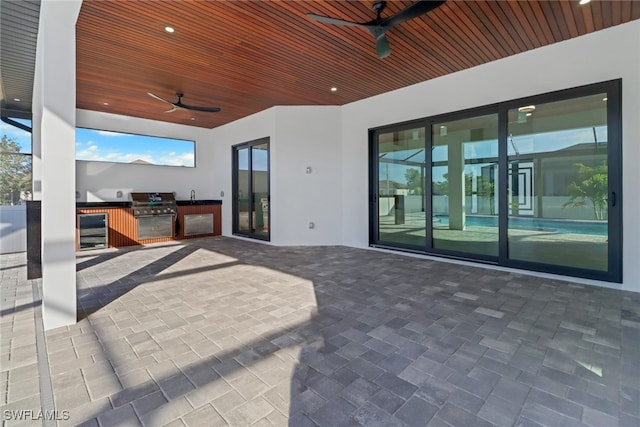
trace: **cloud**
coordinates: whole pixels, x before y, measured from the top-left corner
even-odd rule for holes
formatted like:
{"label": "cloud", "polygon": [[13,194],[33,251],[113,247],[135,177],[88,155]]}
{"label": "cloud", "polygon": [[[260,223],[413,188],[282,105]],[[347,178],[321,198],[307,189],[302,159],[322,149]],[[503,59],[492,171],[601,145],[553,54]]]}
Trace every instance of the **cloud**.
{"label": "cloud", "polygon": [[89,142],[86,147],[76,152],[76,159],[87,161],[96,161],[126,163],[131,163],[138,160],[142,160],[149,163],[157,165],[180,166],[194,166],[194,154],[187,152],[182,153],[170,152],[147,153],[135,152],[124,152],[116,150],[111,150],[102,148],[94,143]]}

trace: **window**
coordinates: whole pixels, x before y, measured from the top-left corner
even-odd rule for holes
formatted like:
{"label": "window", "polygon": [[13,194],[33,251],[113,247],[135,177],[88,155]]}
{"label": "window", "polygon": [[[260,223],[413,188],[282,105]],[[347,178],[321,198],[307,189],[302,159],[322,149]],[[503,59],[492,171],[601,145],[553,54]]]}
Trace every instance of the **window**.
{"label": "window", "polygon": [[76,160],[110,162],[136,164],[170,166],[195,167],[195,141],[132,134],[82,128],[76,128]]}
{"label": "window", "polygon": [[370,130],[371,245],[487,262],[504,266],[617,282],[622,280],[621,250],[622,233],[621,184],[621,82],[617,80],[535,96],[377,129]]}
{"label": "window", "polygon": [[25,119],[3,118],[1,123],[0,164],[0,205],[18,205],[32,198],[32,159],[31,121]]}

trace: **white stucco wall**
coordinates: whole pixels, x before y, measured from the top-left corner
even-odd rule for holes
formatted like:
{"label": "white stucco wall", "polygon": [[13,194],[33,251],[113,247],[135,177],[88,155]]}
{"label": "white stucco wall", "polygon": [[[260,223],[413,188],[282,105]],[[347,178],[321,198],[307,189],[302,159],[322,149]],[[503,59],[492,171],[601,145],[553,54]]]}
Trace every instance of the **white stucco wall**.
{"label": "white stucco wall", "polygon": [[[87,161],[76,161],[76,190],[80,196],[78,202],[128,201],[130,192],[176,192],[176,199],[189,199],[191,190],[195,190],[197,199],[218,199],[213,190],[213,171],[211,165],[213,154],[213,146],[209,141],[210,130],[196,127],[83,110],[76,110],[76,126],[94,129],[189,140],[195,140],[196,156],[196,168]],[[122,198],[117,197],[117,191],[122,191]]]}
{"label": "white stucco wall", "polygon": [[[323,106],[301,106],[297,107],[276,107],[276,141],[272,155],[272,211],[273,243],[281,245],[333,245],[342,243],[341,174],[340,107]],[[306,167],[311,167],[311,173],[306,173]],[[314,222],[314,228],[309,228],[309,222]]]}
{"label": "white stucco wall", "polygon": [[[265,137],[270,137],[271,233],[271,243],[278,245],[311,245],[340,244],[342,240],[341,231],[342,212],[340,208],[341,197],[340,156],[340,108],[333,106],[302,106],[290,107],[275,107],[232,123],[213,129],[211,139],[215,151],[213,159],[214,179],[217,193],[224,192],[223,215],[223,235],[232,235],[231,173],[232,146]],[[306,173],[306,166],[313,168],[311,174]],[[314,222],[315,228],[309,229],[309,222]]]}
{"label": "white stucco wall", "polygon": [[228,236],[232,235],[232,146],[266,137],[270,137],[270,149],[273,150],[275,138],[275,109],[272,108],[211,130],[210,137],[213,150],[213,156],[210,160],[214,176],[214,191],[223,202],[222,207],[222,234]]}
{"label": "white stucco wall", "polygon": [[342,171],[343,243],[350,246],[367,247],[368,243],[368,140],[367,129],[410,120],[573,87],[621,78],[623,87],[623,166],[624,270],[623,285],[594,282],[593,283],[640,292],[640,264],[636,261],[640,250],[640,221],[636,220],[640,207],[640,197],[635,197],[633,192],[640,184],[640,171],[636,164],[640,158],[640,47],[640,20],[517,55],[344,106],[342,110],[342,150],[343,156]]}

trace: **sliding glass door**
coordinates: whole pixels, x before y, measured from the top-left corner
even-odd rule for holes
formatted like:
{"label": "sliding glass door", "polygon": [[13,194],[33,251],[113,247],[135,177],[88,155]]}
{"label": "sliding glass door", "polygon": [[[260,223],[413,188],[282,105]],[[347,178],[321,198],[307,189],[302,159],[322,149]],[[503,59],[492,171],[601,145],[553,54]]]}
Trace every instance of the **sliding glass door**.
{"label": "sliding glass door", "polygon": [[384,242],[408,248],[423,248],[426,243],[426,223],[424,190],[425,184],[425,126],[407,126],[390,129],[377,133],[375,137],[376,154],[374,167],[377,171],[377,198],[375,239],[380,242]]}
{"label": "sliding glass door", "polygon": [[269,138],[262,139],[239,145],[233,147],[233,233],[240,235],[266,240],[270,240],[270,198],[269,175]]}
{"label": "sliding glass door", "polygon": [[610,201],[609,180],[611,166],[608,155],[609,137],[607,113],[608,95],[604,92],[559,101],[522,105],[508,110],[508,218],[508,258],[512,260],[607,272],[609,268],[609,246],[618,240],[609,241],[609,229],[609,210]]}
{"label": "sliding glass door", "polygon": [[370,181],[371,221],[370,241],[372,245],[492,263],[498,265],[616,282],[622,279],[621,255],[622,251],[620,81],[612,81],[497,104],[472,110],[452,113],[399,125],[370,130]]}
{"label": "sliding glass door", "polygon": [[497,258],[499,250],[498,234],[498,200],[496,193],[498,178],[498,113],[491,114],[473,115],[462,119],[434,122],[431,127],[432,140],[431,144],[432,192],[431,197],[432,205],[433,249],[445,252],[466,253],[482,258]]}

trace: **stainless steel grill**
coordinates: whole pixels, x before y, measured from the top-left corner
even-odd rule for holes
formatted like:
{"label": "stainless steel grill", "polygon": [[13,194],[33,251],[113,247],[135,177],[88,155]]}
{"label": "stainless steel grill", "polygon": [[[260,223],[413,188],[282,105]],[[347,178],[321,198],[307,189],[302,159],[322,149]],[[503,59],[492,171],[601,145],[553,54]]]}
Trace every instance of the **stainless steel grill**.
{"label": "stainless steel grill", "polygon": [[173,193],[136,193],[132,192],[131,195],[133,215],[137,218],[137,236],[138,240],[144,240],[171,237],[174,235],[174,223],[173,219],[177,212],[177,204]]}
{"label": "stainless steel grill", "polygon": [[157,192],[153,193],[146,193],[132,192],[131,195],[133,213],[134,217],[164,215],[175,215],[177,212],[177,207],[175,198],[173,193],[161,193]]}

